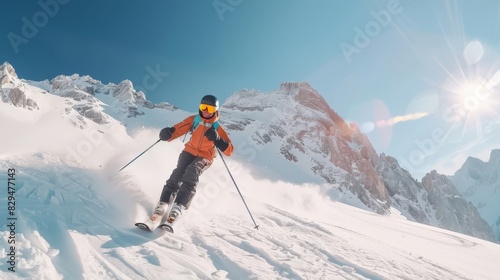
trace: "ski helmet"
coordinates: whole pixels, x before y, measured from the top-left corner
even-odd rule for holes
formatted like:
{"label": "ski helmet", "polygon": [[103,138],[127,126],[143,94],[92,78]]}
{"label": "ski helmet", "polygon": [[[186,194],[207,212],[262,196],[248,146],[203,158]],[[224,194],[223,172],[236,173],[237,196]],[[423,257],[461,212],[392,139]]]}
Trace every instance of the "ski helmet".
{"label": "ski helmet", "polygon": [[200,104],[200,105],[204,104],[206,105],[213,106],[215,109],[215,111],[218,111],[219,107],[219,102],[217,98],[215,96],[211,95],[206,95],[201,99]]}

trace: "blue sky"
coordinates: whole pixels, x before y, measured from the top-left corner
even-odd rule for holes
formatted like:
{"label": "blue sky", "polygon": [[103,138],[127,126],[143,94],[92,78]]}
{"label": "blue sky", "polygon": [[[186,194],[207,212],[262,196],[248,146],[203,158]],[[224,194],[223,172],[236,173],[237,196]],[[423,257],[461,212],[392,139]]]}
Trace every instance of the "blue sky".
{"label": "blue sky", "polygon": [[[87,74],[104,83],[132,80],[136,88],[144,91],[148,99],[156,103],[166,101],[188,111],[195,111],[200,98],[205,94],[214,94],[222,100],[244,88],[273,91],[284,81],[306,81],[323,95],[331,107],[346,120],[358,122],[378,151],[394,156],[418,178],[432,168],[448,174],[462,164],[468,154],[487,160],[491,148],[500,148],[498,131],[498,87],[493,86],[495,73],[500,67],[500,4],[496,0],[462,1],[422,1],[400,0],[354,1],[242,0],[188,1],[151,1],[146,4],[138,1],[109,1],[41,0],[37,1],[9,1],[2,4],[4,12],[0,29],[0,61],[7,61],[14,66],[20,77],[33,80],[50,79],[60,74]],[[489,82],[489,86],[482,95],[477,89]]]}

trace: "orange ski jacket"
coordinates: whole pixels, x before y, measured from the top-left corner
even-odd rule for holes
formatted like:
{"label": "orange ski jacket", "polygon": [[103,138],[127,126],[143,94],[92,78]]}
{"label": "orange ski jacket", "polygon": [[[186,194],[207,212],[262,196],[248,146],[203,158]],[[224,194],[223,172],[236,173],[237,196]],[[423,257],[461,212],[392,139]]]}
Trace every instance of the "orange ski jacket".
{"label": "orange ski jacket", "polygon": [[[202,121],[192,132],[191,138],[185,145],[184,151],[188,152],[196,156],[206,158],[212,161],[216,156],[216,148],[214,142],[209,140],[204,134],[207,130],[212,128],[213,124],[218,121],[219,112],[217,111],[212,118],[208,119],[201,118]],[[193,115],[174,125],[175,130],[172,135],[172,137],[168,140],[169,142],[189,132],[193,126],[196,115]],[[221,125],[218,125],[216,130],[219,136],[229,144],[226,150],[222,151],[226,156],[230,156],[233,152],[234,148],[226,132]]]}

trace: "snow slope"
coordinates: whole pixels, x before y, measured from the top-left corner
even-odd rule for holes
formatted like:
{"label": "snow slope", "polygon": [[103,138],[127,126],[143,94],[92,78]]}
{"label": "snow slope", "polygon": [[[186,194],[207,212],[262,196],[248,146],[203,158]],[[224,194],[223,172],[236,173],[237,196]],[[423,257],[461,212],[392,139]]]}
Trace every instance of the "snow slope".
{"label": "snow slope", "polygon": [[[148,233],[134,227],[133,223],[144,218],[152,209],[163,183],[174,164],[165,157],[177,155],[182,146],[181,142],[161,143],[119,174],[111,177],[119,166],[135,156],[155,138],[157,131],[145,129],[134,138],[133,144],[126,142],[103,158],[102,167],[69,166],[59,157],[46,153],[12,156],[0,162],[0,168],[6,171],[10,168],[16,169],[16,273],[10,272],[7,261],[9,231],[4,228],[0,243],[1,279],[496,279],[500,271],[496,261],[500,258],[500,245],[452,232],[407,221],[399,216],[382,216],[328,200],[321,194],[317,185],[296,185],[279,181],[255,180],[244,171],[244,166],[228,158],[227,163],[235,173],[237,181],[260,228],[256,231],[235,189],[231,184],[224,167],[219,159],[204,175],[192,207],[178,226],[174,235],[158,232]],[[0,179],[4,186],[7,181],[6,172],[1,172]],[[2,195],[2,204],[7,205],[6,198]]]}
{"label": "snow slope", "polygon": [[[142,184],[150,175],[161,181],[165,175],[155,169],[167,169],[156,155],[178,152],[179,145],[158,147],[129,170],[110,179],[108,169],[89,169],[65,166],[58,159],[46,154],[39,154],[2,161],[1,169],[16,168],[16,186],[17,216],[16,241],[17,255],[15,273],[8,271],[9,264],[2,260],[0,275],[1,279],[497,279],[500,269],[496,264],[500,256],[500,245],[452,232],[407,221],[398,216],[382,216],[325,199],[318,191],[318,186],[301,186],[278,182],[258,181],[244,175],[237,177],[248,204],[261,230],[255,229],[234,188],[229,184],[209,187],[214,177],[224,175],[224,167],[218,162],[204,177],[193,207],[178,226],[174,235],[159,232],[149,233],[132,226],[134,222],[142,219],[152,210],[155,199],[161,189],[161,183],[155,186]],[[2,231],[1,257],[6,260],[8,231]],[[228,160],[231,167],[238,169],[238,163]],[[6,183],[5,171],[0,179]]]}

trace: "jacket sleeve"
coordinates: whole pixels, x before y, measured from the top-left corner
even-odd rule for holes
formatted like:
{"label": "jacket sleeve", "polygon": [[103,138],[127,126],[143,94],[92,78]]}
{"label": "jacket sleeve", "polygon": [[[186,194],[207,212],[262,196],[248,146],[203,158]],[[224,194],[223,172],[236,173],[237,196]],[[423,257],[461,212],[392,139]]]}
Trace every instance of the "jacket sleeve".
{"label": "jacket sleeve", "polygon": [[193,124],[193,121],[195,116],[194,115],[188,117],[182,121],[174,125],[175,130],[172,135],[172,137],[168,140],[169,142],[189,132]]}
{"label": "jacket sleeve", "polygon": [[222,152],[227,156],[231,156],[234,150],[234,147],[229,137],[224,129],[219,125],[218,129],[217,127],[217,132],[221,138],[225,140],[228,144],[228,147]]}

